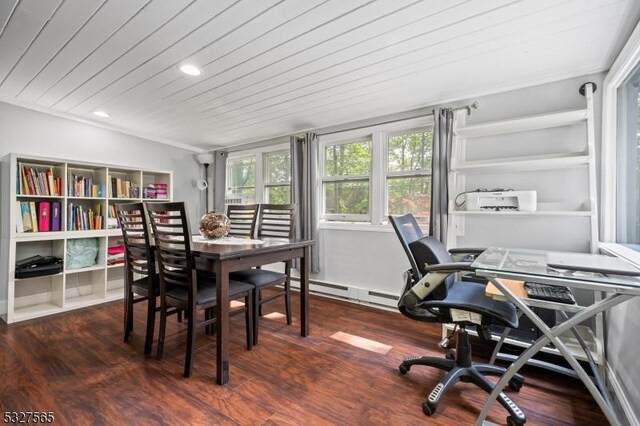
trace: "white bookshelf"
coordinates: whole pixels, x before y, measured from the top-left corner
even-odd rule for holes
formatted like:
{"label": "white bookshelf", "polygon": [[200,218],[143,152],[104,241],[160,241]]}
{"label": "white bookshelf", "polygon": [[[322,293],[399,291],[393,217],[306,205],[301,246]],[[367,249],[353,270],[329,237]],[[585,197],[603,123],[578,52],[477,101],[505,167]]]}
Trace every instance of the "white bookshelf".
{"label": "white bookshelf", "polygon": [[[107,218],[110,206],[125,202],[172,200],[172,172],[67,160],[15,154],[9,154],[2,159],[2,176],[1,245],[2,261],[0,268],[0,300],[6,299],[7,311],[0,316],[5,322],[10,323],[41,317],[123,298],[124,294],[124,265],[107,265],[107,248],[120,242],[121,232],[118,228],[107,229]],[[18,214],[16,202],[37,202],[60,202],[60,231],[28,232],[18,232],[17,221],[22,221],[22,216]],[[61,179],[62,194],[42,195],[25,194],[19,179],[20,164],[40,170],[51,170],[54,176]],[[15,279],[15,261],[37,254],[56,256],[65,259],[63,272],[53,275],[19,279]],[[66,255],[68,240],[98,238],[98,253],[94,264],[85,268],[71,269],[67,268]],[[96,211],[99,207],[103,215],[102,223],[98,229],[69,230],[68,206],[71,204]],[[71,175],[90,177],[95,185],[101,185],[101,194],[91,194],[77,195],[69,192]],[[129,189],[134,182],[138,189],[137,193],[126,195],[110,192],[112,177],[123,182],[129,181]],[[160,199],[144,198],[143,187],[162,183],[166,190],[166,198]]]}

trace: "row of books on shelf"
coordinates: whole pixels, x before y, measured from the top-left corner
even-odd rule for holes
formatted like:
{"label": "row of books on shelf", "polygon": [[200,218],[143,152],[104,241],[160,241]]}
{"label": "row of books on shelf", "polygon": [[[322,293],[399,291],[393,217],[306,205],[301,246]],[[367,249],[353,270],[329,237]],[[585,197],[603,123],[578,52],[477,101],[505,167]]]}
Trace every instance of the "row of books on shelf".
{"label": "row of books on shelf", "polygon": [[61,206],[60,202],[54,201],[55,202],[43,201],[38,202],[32,201],[28,202],[24,201],[16,201],[16,211],[17,215],[16,226],[17,233],[34,232],[38,232],[61,231]]}
{"label": "row of books on shelf", "polygon": [[96,210],[91,209],[87,209],[81,205],[75,205],[72,203],[68,203],[67,220],[68,230],[97,230],[103,228],[103,222],[102,209],[99,203]]}
{"label": "row of books on shelf", "polygon": [[138,184],[134,181],[128,180],[124,180],[120,178],[110,177],[110,188],[109,193],[112,198],[140,198],[140,193]]}
{"label": "row of books on shelf", "polygon": [[60,177],[54,176],[53,169],[52,167],[45,170],[39,170],[21,163],[18,164],[18,184],[17,193],[23,195],[62,196],[62,182]]}
{"label": "row of books on shelf", "polygon": [[69,173],[68,188],[68,193],[70,197],[103,197],[103,186],[99,183],[94,183],[92,176],[87,176],[77,175],[73,173]]}

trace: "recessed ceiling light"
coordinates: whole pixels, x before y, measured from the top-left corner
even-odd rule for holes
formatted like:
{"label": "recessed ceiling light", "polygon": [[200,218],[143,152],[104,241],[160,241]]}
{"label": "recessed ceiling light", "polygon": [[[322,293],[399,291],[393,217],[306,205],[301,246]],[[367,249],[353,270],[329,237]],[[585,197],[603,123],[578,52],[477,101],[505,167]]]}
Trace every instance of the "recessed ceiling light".
{"label": "recessed ceiling light", "polygon": [[184,73],[191,76],[198,76],[202,74],[202,70],[198,67],[194,65],[190,64],[184,64],[180,66],[180,70]]}
{"label": "recessed ceiling light", "polygon": [[93,114],[99,117],[104,118],[109,118],[110,116],[111,115],[104,111],[93,111]]}

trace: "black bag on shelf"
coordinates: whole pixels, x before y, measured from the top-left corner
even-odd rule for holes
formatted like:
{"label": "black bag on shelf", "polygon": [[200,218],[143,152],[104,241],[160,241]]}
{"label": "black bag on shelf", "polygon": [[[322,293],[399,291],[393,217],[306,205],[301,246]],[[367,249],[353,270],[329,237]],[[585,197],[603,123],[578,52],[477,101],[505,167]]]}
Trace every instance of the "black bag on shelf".
{"label": "black bag on shelf", "polygon": [[54,256],[43,256],[38,255],[16,261],[16,267],[15,278],[19,279],[24,278],[52,275],[62,272],[63,268],[63,263],[62,259]]}

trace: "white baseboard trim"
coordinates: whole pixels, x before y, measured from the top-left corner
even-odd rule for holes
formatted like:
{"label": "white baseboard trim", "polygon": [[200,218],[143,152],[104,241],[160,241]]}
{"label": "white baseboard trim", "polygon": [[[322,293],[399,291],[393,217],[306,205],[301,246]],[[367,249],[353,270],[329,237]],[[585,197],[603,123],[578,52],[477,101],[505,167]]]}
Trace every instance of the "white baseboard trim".
{"label": "white baseboard trim", "polygon": [[[317,280],[310,280],[310,293],[358,304],[370,306],[392,311],[397,311],[398,296],[392,294],[335,283]],[[292,277],[292,288],[299,290],[299,277]]]}
{"label": "white baseboard trim", "polygon": [[6,300],[2,300],[1,302],[0,300],[0,315],[6,315],[8,307],[7,302]]}
{"label": "white baseboard trim", "polygon": [[631,426],[640,426],[640,422],[635,412],[633,407],[627,397],[627,395],[622,385],[607,362],[606,369],[608,382],[614,394],[614,398],[618,401],[623,410],[627,420]]}

